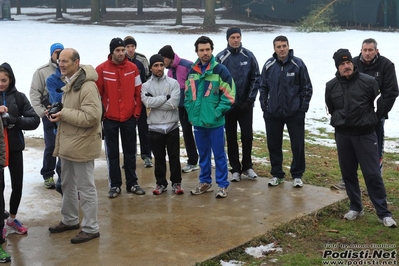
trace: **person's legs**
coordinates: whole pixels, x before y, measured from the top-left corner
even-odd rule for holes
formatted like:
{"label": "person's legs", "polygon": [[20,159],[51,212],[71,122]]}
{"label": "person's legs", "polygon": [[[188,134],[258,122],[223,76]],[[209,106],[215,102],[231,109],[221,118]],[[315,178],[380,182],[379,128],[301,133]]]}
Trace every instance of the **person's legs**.
{"label": "person's legs", "polygon": [[266,130],[267,144],[268,147],[271,166],[271,176],[279,178],[284,178],[285,174],[282,167],[283,160],[282,147],[283,136],[284,122],[281,118],[276,118],[272,116],[266,112],[264,112],[264,118],[266,126]]}
{"label": "person's legs", "polygon": [[384,147],[384,130],[385,118],[382,118],[376,125],[375,130],[377,137],[378,148],[379,162],[379,167],[382,172],[383,163]]}
{"label": "person's legs", "polygon": [[290,139],[291,146],[293,157],[291,164],[291,170],[290,168],[291,175],[293,179],[297,178],[301,178],[305,170],[305,143],[304,138],[305,138],[304,134],[305,126],[305,112],[301,112],[296,115],[286,119],[286,123]]}
{"label": "person's legs", "polygon": [[128,120],[120,124],[120,130],[121,138],[123,153],[124,161],[124,165],[126,180],[126,188],[129,190],[133,186],[138,184],[137,180],[138,180],[136,172],[136,158],[137,150],[136,127],[136,120],[134,116]]}
{"label": "person's legs", "polygon": [[[107,119],[103,120],[104,138],[104,144],[106,147],[105,149],[106,153],[106,157],[108,165],[108,172],[110,187],[121,187],[122,183],[120,166],[119,141],[119,130],[120,124],[118,121],[114,121]],[[62,177],[65,175],[61,173]],[[135,135],[135,129],[133,134]]]}
{"label": "person's legs", "polygon": [[140,154],[142,159],[148,158],[152,158],[151,152],[151,148],[149,134],[147,120],[146,108],[144,104],[143,103],[140,115],[140,117],[137,122],[138,131],[140,144]]}
{"label": "person's legs", "polygon": [[10,210],[9,210],[11,218],[15,218],[18,211],[22,196],[23,182],[23,155],[21,150],[16,152],[9,152],[9,165],[8,167],[10,172],[11,186],[12,191],[11,193],[10,200],[9,205],[10,203]]}
{"label": "person's legs", "polygon": [[194,131],[197,148],[198,148],[199,156],[200,173],[199,178],[200,183],[206,183],[211,184],[212,182],[211,171],[211,147],[209,129],[208,129],[201,127],[195,127]]}
{"label": "person's legs", "polygon": [[155,162],[154,173],[156,180],[156,184],[161,186],[162,185],[166,188],[168,184],[166,177],[166,150],[165,152],[166,146],[166,139],[165,135],[157,132],[150,131],[150,138],[151,148],[154,155]]}
{"label": "person's legs", "polygon": [[66,159],[61,158],[61,165],[62,169],[61,176],[63,192],[62,205],[61,209],[61,213],[63,217],[62,219],[62,223],[68,226],[76,225],[79,224],[79,205],[77,185],[77,178],[79,178],[79,173],[75,173],[74,163]]}
{"label": "person's legs", "polygon": [[[44,180],[54,176],[54,170],[56,167],[56,159],[57,158],[53,157],[53,153],[55,146],[55,137],[54,131],[55,127],[54,123],[50,122],[46,116],[45,115],[42,119],[44,138],[45,147],[43,155],[43,165],[41,170],[40,173],[43,177]],[[49,186],[50,189],[53,186]]]}
{"label": "person's legs", "polygon": [[253,109],[251,108],[249,112],[240,113],[238,117],[238,121],[240,126],[241,133],[242,153],[242,170],[245,170],[252,169],[253,164],[252,163],[251,152],[252,154],[253,132]]}
{"label": "person's legs", "polygon": [[386,192],[384,184],[382,179],[380,170],[379,165],[379,159],[378,146],[375,145],[377,138],[376,132],[372,132],[374,133],[368,135],[362,136],[357,138],[355,144],[357,157],[359,158],[359,162],[365,181],[367,188],[368,194],[376,210],[378,218],[388,217],[392,216],[390,211],[388,209],[386,198]]}
{"label": "person's legs", "polygon": [[184,107],[180,107],[179,110],[179,114],[180,122],[182,129],[183,133],[183,137],[188,159],[187,163],[191,165],[197,165],[198,161],[198,154],[196,145],[193,133],[193,126],[189,123],[188,119],[188,115],[186,110]]}
{"label": "person's legs", "polygon": [[98,208],[97,197],[97,193],[95,184],[94,179],[94,160],[91,160],[87,162],[73,162],[74,171],[76,174],[76,178],[77,190],[79,193],[80,200],[80,204],[82,211],[83,216],[82,221],[82,231],[93,234],[98,232],[99,228],[97,216]]}
{"label": "person's legs", "polygon": [[179,128],[177,128],[165,135],[166,139],[166,146],[169,160],[170,176],[170,180],[173,184],[177,183],[181,183],[182,180],[181,175],[180,154],[180,145]]}
{"label": "person's legs", "polygon": [[231,168],[231,173],[237,173],[241,174],[242,170],[244,170],[241,166],[239,155],[239,148],[237,140],[237,123],[239,115],[239,109],[237,108],[233,108],[225,117],[225,126],[227,146],[227,151],[228,155],[229,163],[232,169]]}
{"label": "person's legs", "polygon": [[229,186],[228,175],[227,157],[225,151],[224,127],[223,126],[215,128],[210,129],[210,140],[215,162],[215,170],[216,182],[220,188],[226,188]]}
{"label": "person's legs", "polygon": [[345,187],[348,197],[350,201],[350,210],[359,212],[363,210],[361,199],[361,195],[357,171],[358,169],[358,160],[357,155],[355,151],[354,144],[352,141],[352,136],[343,135],[339,133],[335,133],[335,137],[338,155],[338,157],[342,178],[345,183]]}

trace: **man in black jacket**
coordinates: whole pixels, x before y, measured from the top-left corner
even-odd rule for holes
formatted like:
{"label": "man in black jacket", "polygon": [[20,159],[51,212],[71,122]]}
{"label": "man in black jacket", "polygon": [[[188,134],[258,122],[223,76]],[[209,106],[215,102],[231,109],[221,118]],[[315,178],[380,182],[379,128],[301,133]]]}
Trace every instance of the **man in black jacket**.
{"label": "man in black jacket", "polygon": [[326,84],[325,99],[329,114],[331,114],[331,124],[335,129],[335,138],[338,154],[338,158],[342,176],[350,203],[350,211],[343,216],[348,220],[355,220],[356,218],[364,215],[357,171],[359,164],[362,171],[365,181],[370,199],[375,207],[379,221],[386,227],[396,227],[396,222],[392,219],[392,215],[387,206],[385,187],[381,175],[378,158],[377,136],[375,130],[375,126],[382,116],[384,112],[382,98],[380,97],[378,84],[374,78],[358,71],[354,65],[352,57],[350,53],[347,49],[339,49],[333,56],[337,68],[336,77]]}
{"label": "man in black jacket", "polygon": [[[378,141],[378,145],[380,169],[382,170],[383,162],[382,164],[384,149],[384,127],[385,119],[388,119],[388,112],[391,110],[398,95],[398,84],[394,65],[390,60],[383,56],[381,56],[377,47],[377,43],[375,39],[370,38],[363,41],[360,55],[352,59],[354,64],[354,65],[358,67],[359,72],[367,74],[374,77],[377,81],[384,104],[384,111],[382,119],[377,124],[375,128]],[[331,187],[335,189],[345,189],[345,183],[342,181]]]}
{"label": "man in black jacket", "polygon": [[[259,88],[260,73],[258,63],[252,52],[242,46],[241,39],[241,28],[233,27],[227,30],[226,37],[228,42],[228,46],[216,56],[216,60],[227,67],[234,79],[236,86],[236,100],[235,105],[232,110],[226,114],[226,122],[225,126],[228,155],[232,176],[231,181],[236,182],[241,181],[241,174],[252,180],[256,180],[257,175],[252,168],[252,161],[251,157],[253,137],[253,107]],[[237,123],[239,123],[241,132],[242,154],[242,160],[240,164],[239,151],[239,147],[237,141]]]}

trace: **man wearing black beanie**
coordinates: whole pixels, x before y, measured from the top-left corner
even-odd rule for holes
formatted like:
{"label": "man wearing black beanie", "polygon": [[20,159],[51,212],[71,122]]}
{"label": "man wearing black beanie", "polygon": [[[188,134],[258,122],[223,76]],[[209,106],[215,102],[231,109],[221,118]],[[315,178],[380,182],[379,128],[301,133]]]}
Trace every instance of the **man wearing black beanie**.
{"label": "man wearing black beanie", "polygon": [[136,172],[136,151],[137,147],[136,130],[137,120],[139,119],[142,107],[141,97],[140,93],[142,84],[137,66],[129,61],[125,55],[125,44],[123,40],[119,38],[113,38],[110,43],[110,53],[107,60],[95,68],[99,77],[96,83],[101,97],[104,110],[103,125],[108,166],[108,172],[110,183],[109,198],[116,198],[121,192],[122,178],[120,166],[119,135],[119,131],[122,145],[126,183],[126,191],[136,194],[141,195],[146,193],[138,184],[138,178]]}
{"label": "man wearing black beanie", "polygon": [[[226,122],[225,127],[229,162],[231,167],[231,181],[236,182],[240,182],[242,174],[254,181],[257,175],[251,166],[253,166],[251,157],[253,136],[253,108],[259,87],[259,79],[260,75],[258,63],[253,53],[242,46],[241,42],[242,38],[241,33],[241,28],[233,27],[227,30],[226,35],[228,43],[227,47],[216,56],[216,60],[227,67],[234,79],[236,86],[236,100],[234,108],[226,114]],[[239,148],[237,140],[237,122],[240,126],[241,132],[242,154],[242,160],[240,163],[239,152]]]}
{"label": "man wearing black beanie", "polygon": [[[140,145],[140,154],[141,158],[144,162],[144,167],[149,168],[153,166],[152,159],[152,154],[149,141],[149,133],[148,129],[146,109],[144,105],[142,105],[140,116],[137,122],[138,133],[139,137]],[[148,77],[149,70],[148,69],[149,64],[147,58],[143,55],[136,52],[137,43],[135,39],[131,36],[125,36],[124,40],[126,52],[126,56],[130,62],[134,63],[138,68],[140,73],[140,77],[142,84],[146,82]]]}
{"label": "man wearing black beanie", "polygon": [[187,78],[187,75],[192,65],[191,61],[181,58],[175,53],[170,45],[166,45],[160,49],[158,53],[163,57],[164,61],[164,65],[168,70],[168,76],[178,81],[180,88],[179,116],[179,118],[183,133],[183,137],[188,158],[187,163],[182,169],[182,173],[188,173],[199,169],[198,162],[198,154],[197,149],[194,138],[192,125],[189,123],[186,109],[184,107],[184,98],[185,82]]}
{"label": "man wearing black beanie", "polygon": [[378,84],[374,77],[359,72],[352,62],[352,57],[350,53],[347,49],[338,49],[333,56],[337,70],[335,77],[326,84],[325,99],[328,112],[331,116],[331,120],[330,124],[335,128],[335,140],[338,154],[338,158],[342,176],[347,194],[350,201],[350,210],[343,216],[347,220],[354,220],[364,215],[357,171],[359,164],[367,187],[369,197],[375,208],[379,220],[385,227],[396,227],[396,223],[392,217],[392,213],[388,210],[385,187],[383,182],[379,165],[379,156],[377,144],[377,136],[375,130],[375,126],[383,115],[383,100],[380,94]]}

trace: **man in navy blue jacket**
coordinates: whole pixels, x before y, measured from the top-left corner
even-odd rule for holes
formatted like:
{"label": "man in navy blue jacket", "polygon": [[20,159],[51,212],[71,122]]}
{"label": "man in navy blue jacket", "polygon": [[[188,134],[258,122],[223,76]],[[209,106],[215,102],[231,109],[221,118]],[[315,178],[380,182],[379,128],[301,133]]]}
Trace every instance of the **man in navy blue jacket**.
{"label": "man in navy blue jacket", "polygon": [[[226,121],[225,126],[227,144],[228,156],[232,174],[231,181],[238,182],[241,180],[241,173],[253,181],[257,176],[252,167],[253,166],[251,157],[253,136],[253,110],[254,102],[258,93],[260,73],[258,64],[256,59],[252,52],[242,46],[241,41],[241,28],[233,27],[227,30],[226,36],[228,43],[227,47],[216,56],[216,60],[225,66],[230,72],[236,84],[236,99],[234,107],[225,116]],[[237,141],[237,122],[239,123],[241,132],[242,154],[242,159],[241,164],[239,158],[239,147]]]}
{"label": "man in navy blue jacket", "polygon": [[283,36],[278,36],[273,40],[274,50],[275,52],[271,58],[267,60],[262,70],[260,85],[260,101],[266,126],[267,142],[271,165],[271,172],[272,178],[269,182],[269,186],[276,186],[284,182],[285,173],[282,166],[283,159],[282,146],[284,125],[288,126],[287,127],[290,139],[293,157],[290,169],[294,187],[303,187],[302,177],[305,170],[304,134],[305,120],[305,114],[308,110],[310,101],[312,96],[312,85],[305,63],[299,58],[294,56],[292,49],[289,49],[289,43],[287,37]]}

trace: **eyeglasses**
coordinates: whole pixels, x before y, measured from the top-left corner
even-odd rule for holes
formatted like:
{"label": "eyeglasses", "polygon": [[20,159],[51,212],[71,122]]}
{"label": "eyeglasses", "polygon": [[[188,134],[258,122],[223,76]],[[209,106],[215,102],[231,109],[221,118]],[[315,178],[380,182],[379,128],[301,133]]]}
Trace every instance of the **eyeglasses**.
{"label": "eyeglasses", "polygon": [[69,63],[69,60],[63,60],[57,59],[57,63],[59,64],[63,63],[61,64],[65,64]]}

